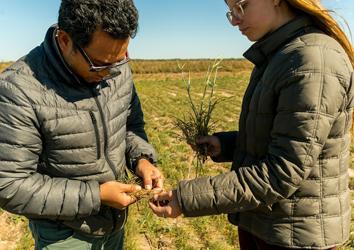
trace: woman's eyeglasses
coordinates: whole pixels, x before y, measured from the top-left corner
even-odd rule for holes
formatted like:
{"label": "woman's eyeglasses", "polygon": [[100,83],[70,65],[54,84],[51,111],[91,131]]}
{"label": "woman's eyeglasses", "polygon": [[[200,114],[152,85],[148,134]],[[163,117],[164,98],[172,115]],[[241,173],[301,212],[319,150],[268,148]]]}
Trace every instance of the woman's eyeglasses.
{"label": "woman's eyeglasses", "polygon": [[226,14],[226,16],[230,23],[233,25],[234,21],[234,18],[238,18],[239,19],[243,18],[244,14],[245,14],[244,10],[246,3],[247,5],[247,0],[241,0],[237,2],[236,2],[230,10]]}

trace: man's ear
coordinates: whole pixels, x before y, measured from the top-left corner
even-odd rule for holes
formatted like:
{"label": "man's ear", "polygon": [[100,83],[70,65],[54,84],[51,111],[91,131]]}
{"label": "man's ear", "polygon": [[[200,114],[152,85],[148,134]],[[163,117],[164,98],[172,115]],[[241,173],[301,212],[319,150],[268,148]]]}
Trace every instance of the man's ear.
{"label": "man's ear", "polygon": [[71,38],[69,34],[66,32],[62,30],[57,30],[57,32],[56,36],[58,44],[63,54],[65,54],[72,50],[73,46],[73,43]]}

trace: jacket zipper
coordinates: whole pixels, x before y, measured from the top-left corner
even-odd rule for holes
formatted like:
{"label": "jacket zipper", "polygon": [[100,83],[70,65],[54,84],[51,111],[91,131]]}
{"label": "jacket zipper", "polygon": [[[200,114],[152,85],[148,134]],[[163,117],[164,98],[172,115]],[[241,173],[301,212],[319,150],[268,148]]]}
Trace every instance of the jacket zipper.
{"label": "jacket zipper", "polygon": [[100,139],[100,135],[99,133],[97,121],[93,112],[91,111],[89,111],[91,119],[93,123],[95,133],[97,153],[97,159],[100,159],[101,158],[101,154]]}
{"label": "jacket zipper", "polygon": [[116,180],[118,179],[118,175],[113,163],[109,158],[108,155],[108,138],[107,125],[106,125],[103,112],[102,107],[99,102],[94,90],[93,89],[93,93],[94,99],[98,108],[100,115],[103,128],[104,140],[104,155],[108,164],[110,167],[113,173]]}
{"label": "jacket zipper", "polygon": [[[116,181],[118,179],[118,175],[113,163],[109,158],[108,155],[108,132],[107,126],[105,122],[104,115],[104,111],[103,113],[102,107],[98,100],[97,93],[98,89],[92,89],[93,96],[99,111],[103,129],[104,139],[104,156],[114,175]],[[112,215],[113,223],[112,221],[113,225],[112,232],[116,231],[117,223],[116,213],[115,213],[113,208],[110,209]],[[124,218],[124,222],[125,224],[125,220]]]}

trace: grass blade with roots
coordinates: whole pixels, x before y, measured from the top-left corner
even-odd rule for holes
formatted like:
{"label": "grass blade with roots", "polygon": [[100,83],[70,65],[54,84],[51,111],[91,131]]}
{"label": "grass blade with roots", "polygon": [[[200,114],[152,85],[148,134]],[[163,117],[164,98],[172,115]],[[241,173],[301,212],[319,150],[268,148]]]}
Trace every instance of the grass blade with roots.
{"label": "grass blade with roots", "polygon": [[208,69],[205,80],[205,87],[204,85],[202,96],[200,100],[195,101],[192,96],[191,78],[189,73],[188,79],[186,78],[184,70],[184,65],[178,65],[181,71],[182,79],[186,86],[190,111],[181,118],[176,118],[175,125],[183,134],[179,137],[185,140],[189,144],[196,149],[196,178],[203,172],[203,165],[207,158],[207,149],[206,145],[196,145],[196,139],[201,136],[206,136],[211,134],[215,127],[215,123],[211,121],[212,114],[219,100],[214,97],[214,89],[216,85],[217,75],[222,60],[215,60],[213,64]]}

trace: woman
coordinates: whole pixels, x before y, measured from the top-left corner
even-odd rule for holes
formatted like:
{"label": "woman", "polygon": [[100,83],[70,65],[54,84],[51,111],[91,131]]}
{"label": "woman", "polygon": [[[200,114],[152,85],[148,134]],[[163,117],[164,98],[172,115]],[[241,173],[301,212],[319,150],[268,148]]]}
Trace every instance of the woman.
{"label": "woman", "polygon": [[[208,145],[208,153],[215,162],[232,161],[232,171],[221,175],[180,182],[176,190],[155,196],[155,201],[150,202],[150,206],[158,216],[169,217],[176,217],[183,213],[186,216],[197,216],[227,213],[231,223],[238,225],[241,249],[334,249],[345,242],[349,236],[350,220],[350,193],[348,189],[348,167],[351,161],[349,150],[351,142],[350,135],[352,120],[354,81],[353,67],[354,57],[351,45],[339,26],[317,0],[243,0],[239,1],[227,0],[227,4],[230,9],[227,16],[231,24],[238,27],[242,34],[256,43],[243,55],[255,65],[243,101],[238,131],[218,133],[214,135],[200,138],[196,143]],[[164,206],[155,205],[164,199],[169,203]]]}

